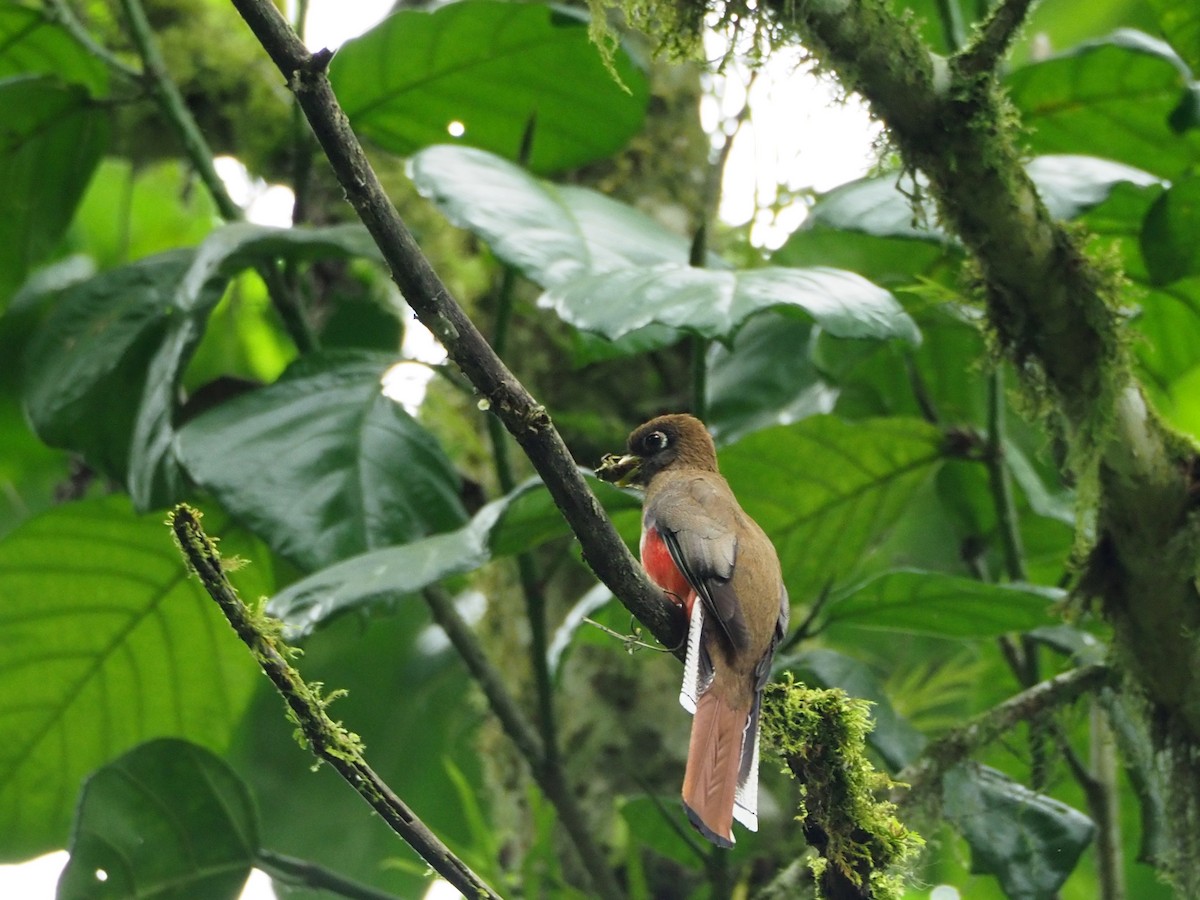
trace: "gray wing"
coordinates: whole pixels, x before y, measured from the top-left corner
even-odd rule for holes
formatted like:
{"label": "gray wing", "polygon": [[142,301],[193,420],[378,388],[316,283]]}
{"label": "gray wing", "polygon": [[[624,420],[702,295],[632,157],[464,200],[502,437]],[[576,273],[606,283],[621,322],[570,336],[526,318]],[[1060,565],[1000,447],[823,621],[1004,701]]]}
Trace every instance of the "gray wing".
{"label": "gray wing", "polygon": [[737,539],[731,525],[737,520],[737,509],[727,487],[716,485],[703,478],[695,478],[663,491],[648,511],[676,566],[695,590],[732,649],[743,653],[749,646],[750,638],[739,600],[732,586],[732,579],[737,556]]}

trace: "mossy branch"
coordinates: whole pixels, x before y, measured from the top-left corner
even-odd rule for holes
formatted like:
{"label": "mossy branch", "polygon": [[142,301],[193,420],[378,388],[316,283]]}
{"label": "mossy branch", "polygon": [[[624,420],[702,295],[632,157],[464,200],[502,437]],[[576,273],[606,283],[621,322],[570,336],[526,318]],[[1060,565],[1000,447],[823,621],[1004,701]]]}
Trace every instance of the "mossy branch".
{"label": "mossy branch", "polygon": [[404,840],[439,874],[467,897],[500,899],[497,894],[444,844],[365,762],[359,738],[329,716],[327,706],[336,695],[322,696],[317,685],[308,685],[288,661],[289,650],[279,636],[281,624],[244,605],[226,575],[214,541],[202,530],[200,512],[182,503],[173,510],[167,521],[187,563],[281,695],[312,753],[329,764],[380,816]]}
{"label": "mossy branch", "polygon": [[786,681],[768,686],[763,701],[762,724],[764,744],[781,755],[788,771],[801,787],[801,800],[797,817],[809,845],[820,855],[811,865],[821,896],[827,900],[886,900],[901,896],[904,873],[924,841],[895,817],[895,806],[884,797],[894,784],[887,775],[874,769],[866,754],[865,739],[871,727],[868,702],[850,698],[842,690],[809,688],[794,681],[789,674]]}

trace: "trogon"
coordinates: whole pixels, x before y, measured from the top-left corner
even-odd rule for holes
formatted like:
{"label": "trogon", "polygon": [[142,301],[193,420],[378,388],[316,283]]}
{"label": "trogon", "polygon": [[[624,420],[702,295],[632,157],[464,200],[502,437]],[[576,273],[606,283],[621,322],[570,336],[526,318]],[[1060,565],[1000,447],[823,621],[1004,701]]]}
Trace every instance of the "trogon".
{"label": "trogon", "polygon": [[732,819],[757,831],[758,723],[762,691],[769,677],[773,655],[788,626],[789,603],[776,550],[764,532],[742,509],[724,478],[719,473],[714,443],[702,422],[689,415],[660,416],[636,428],[629,437],[626,456],[608,456],[597,471],[603,478],[645,488],[640,559],[648,575],[689,617],[685,672],[679,702],[694,715],[681,797],[689,819],[702,835],[720,847],[733,846]]}

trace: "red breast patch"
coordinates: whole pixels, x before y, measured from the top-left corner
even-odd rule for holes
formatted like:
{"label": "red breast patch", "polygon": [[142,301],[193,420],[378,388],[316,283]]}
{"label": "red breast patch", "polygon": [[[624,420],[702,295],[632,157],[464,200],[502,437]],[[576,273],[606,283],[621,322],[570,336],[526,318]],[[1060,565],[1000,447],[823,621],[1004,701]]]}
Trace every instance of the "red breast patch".
{"label": "red breast patch", "polygon": [[650,527],[643,532],[640,549],[642,565],[650,579],[657,585],[678,605],[683,606],[689,617],[696,597],[696,592],[675,564],[665,543],[656,528]]}

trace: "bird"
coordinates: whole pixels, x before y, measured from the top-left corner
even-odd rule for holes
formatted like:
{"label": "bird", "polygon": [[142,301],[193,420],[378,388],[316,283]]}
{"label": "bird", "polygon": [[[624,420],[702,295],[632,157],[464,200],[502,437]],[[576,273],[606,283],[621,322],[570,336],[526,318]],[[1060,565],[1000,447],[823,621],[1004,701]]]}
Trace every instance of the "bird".
{"label": "bird", "polygon": [[635,429],[628,437],[626,455],[606,455],[596,473],[621,485],[644,488],[640,558],[648,577],[688,615],[687,651],[680,703],[694,715],[682,789],[683,806],[692,825],[713,844],[727,848],[736,843],[731,826],[735,818],[751,831],[757,831],[759,716],[763,690],[769,679],[774,652],[788,629],[789,602],[776,549],[761,527],[744,512],[718,467],[715,445],[703,422],[689,414],[659,415]]}

